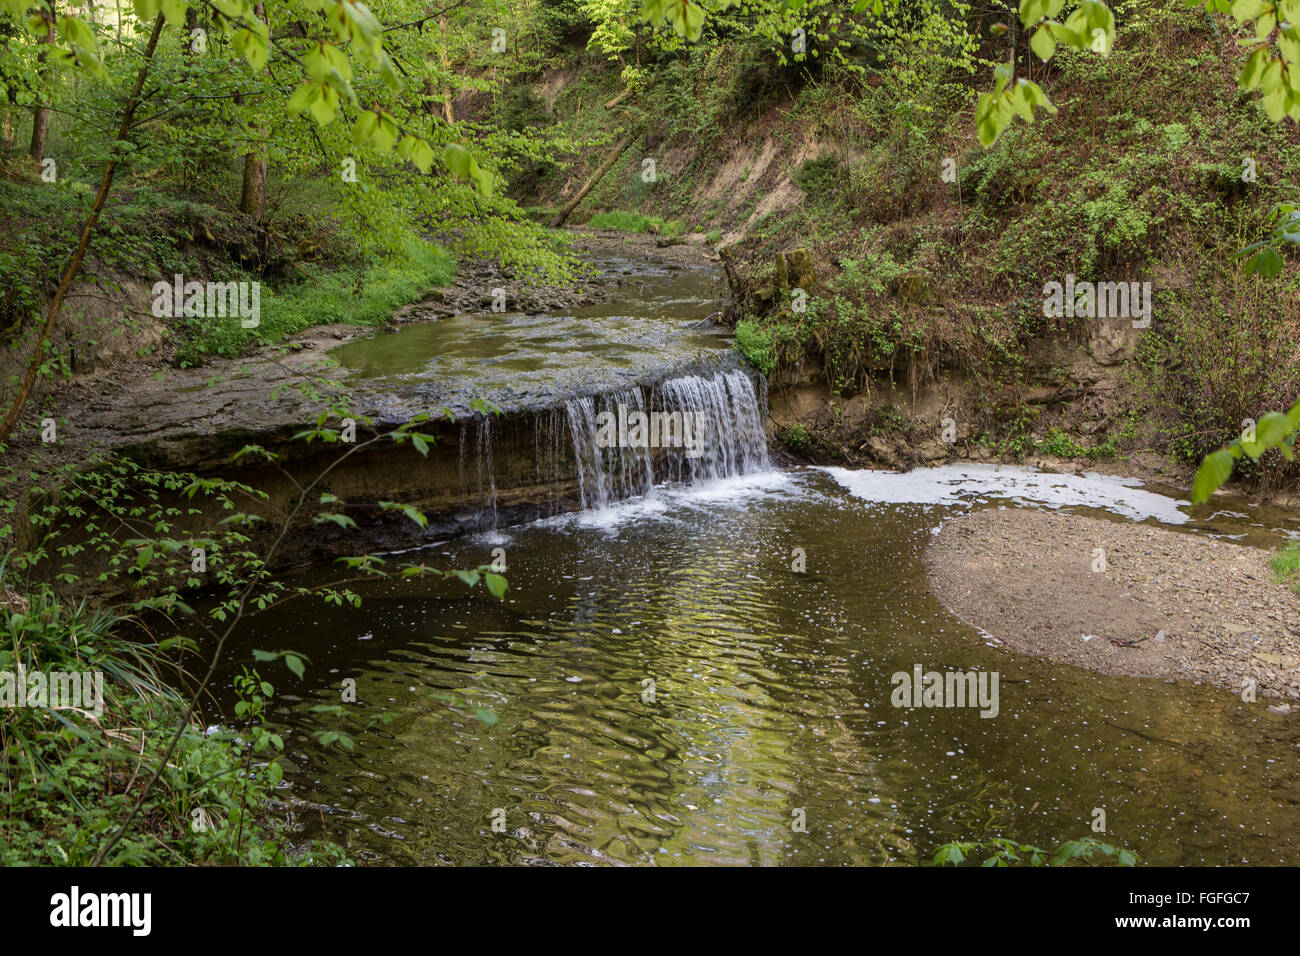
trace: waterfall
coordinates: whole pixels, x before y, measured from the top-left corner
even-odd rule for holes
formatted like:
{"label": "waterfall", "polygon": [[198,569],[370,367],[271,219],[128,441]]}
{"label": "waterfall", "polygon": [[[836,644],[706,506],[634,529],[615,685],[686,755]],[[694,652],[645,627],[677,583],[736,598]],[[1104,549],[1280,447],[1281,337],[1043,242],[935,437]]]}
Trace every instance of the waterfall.
{"label": "waterfall", "polygon": [[[640,387],[569,401],[567,409],[583,509],[603,508],[615,501],[639,495],[653,495],[655,480],[694,484],[770,469],[759,396],[749,376],[740,370],[704,376],[688,376],[663,382],[646,395]],[[644,428],[636,431],[639,417]]]}
{"label": "waterfall", "polygon": [[607,507],[611,502],[636,495],[652,493],[654,473],[649,448],[613,446],[601,447],[598,424],[601,413],[618,415],[620,406],[628,412],[646,410],[643,392],[637,387],[596,397],[583,397],[566,403],[583,509]]}
{"label": "waterfall", "polygon": [[662,398],[657,402],[668,410],[689,413],[704,438],[702,455],[691,457],[677,450],[669,450],[669,479],[695,484],[705,481],[768,470],[770,465],[759,400],[750,377],[741,371],[718,372],[710,378],[692,376],[666,381],[655,390]]}
{"label": "waterfall", "polygon": [[654,495],[656,483],[697,484],[771,469],[762,417],[766,397],[745,372],[736,370],[669,379],[649,389],[639,386],[571,399],[558,407],[532,412],[528,418],[496,424],[487,414],[460,422],[458,474],[463,499],[477,502],[476,525],[495,530],[504,512],[498,498],[496,467],[503,466],[503,487],[510,495],[510,520],[517,520],[519,501],[518,449],[521,444],[530,451],[534,462],[522,473],[533,486],[535,517],[544,517],[565,510],[567,494],[575,475],[582,509],[601,509],[627,498]]}

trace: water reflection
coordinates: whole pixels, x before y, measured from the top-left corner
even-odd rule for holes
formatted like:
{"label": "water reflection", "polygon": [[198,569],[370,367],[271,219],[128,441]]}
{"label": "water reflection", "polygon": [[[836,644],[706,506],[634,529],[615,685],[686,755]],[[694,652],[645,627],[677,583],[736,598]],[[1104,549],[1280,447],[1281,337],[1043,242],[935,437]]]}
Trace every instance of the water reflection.
{"label": "water reflection", "polygon": [[[449,564],[478,565],[505,546],[511,587],[504,604],[462,587],[409,582],[373,589],[359,611],[297,605],[257,618],[240,638],[241,646],[301,648],[314,661],[302,686],[283,676],[278,718],[293,729],[286,788],[309,835],[335,838],[359,860],[403,864],[546,863],[911,864],[945,840],[1003,834],[1046,846],[1088,834],[1094,807],[1106,809],[1109,839],[1158,864],[1295,863],[1300,817],[1296,724],[1216,690],[1102,675],[1037,662],[988,645],[927,594],[922,556],[931,531],[961,505],[865,502],[822,471],[756,477],[602,513],[570,516],[437,549]],[[983,720],[977,710],[893,709],[889,676],[919,663],[927,669],[997,669],[1001,675],[1000,714]],[[359,735],[356,753],[321,750],[308,735],[324,721],[309,706],[337,702],[344,677],[356,679],[359,714],[389,711],[394,721]],[[467,699],[459,709],[429,695],[456,691]],[[492,708],[497,725],[474,718],[473,707]],[[806,553],[807,573],[791,570],[796,548]]]}

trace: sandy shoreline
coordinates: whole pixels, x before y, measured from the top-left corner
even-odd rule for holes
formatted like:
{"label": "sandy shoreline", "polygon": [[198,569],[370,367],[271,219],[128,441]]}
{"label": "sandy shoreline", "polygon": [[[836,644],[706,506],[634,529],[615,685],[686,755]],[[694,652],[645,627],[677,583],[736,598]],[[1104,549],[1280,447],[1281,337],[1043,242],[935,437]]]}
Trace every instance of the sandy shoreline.
{"label": "sandy shoreline", "polygon": [[1273,581],[1269,551],[1150,526],[1023,509],[990,508],[948,520],[928,548],[926,560],[934,593],[962,619],[985,630],[1012,650],[1048,660],[1078,665],[1105,673],[1209,683],[1238,694],[1253,679],[1258,698],[1300,698],[1300,596]]}

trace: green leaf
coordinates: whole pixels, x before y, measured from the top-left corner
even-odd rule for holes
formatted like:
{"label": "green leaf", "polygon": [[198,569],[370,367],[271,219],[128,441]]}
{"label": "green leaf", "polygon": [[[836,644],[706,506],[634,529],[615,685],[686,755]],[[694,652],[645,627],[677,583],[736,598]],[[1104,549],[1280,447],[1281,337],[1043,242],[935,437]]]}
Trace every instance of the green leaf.
{"label": "green leaf", "polygon": [[314,93],[319,88],[314,84],[308,83],[298,88],[289,100],[287,104],[287,108],[291,113],[299,114],[305,111],[308,107],[310,99]]}
{"label": "green leaf", "polygon": [[386,152],[391,149],[398,136],[398,130],[391,116],[386,113],[381,113],[378,118],[378,122],[372,137],[372,144],[379,152]]}
{"label": "green leaf", "polygon": [[454,175],[464,180],[468,180],[470,176],[470,168],[473,161],[469,151],[459,144],[449,143],[443,147],[443,160]]}
{"label": "green leaf", "polygon": [[251,30],[245,28],[236,32],[233,42],[235,51],[241,54],[253,70],[260,72],[267,64],[269,57],[269,44],[264,38]]}
{"label": "green leaf", "polygon": [[432,167],[434,158],[433,148],[424,140],[417,138],[412,148],[411,155],[407,158],[423,173],[429,173]]}
{"label": "green leaf", "polygon": [[1254,89],[1258,86],[1270,59],[1262,46],[1254,51],[1243,66],[1238,79],[1239,89],[1244,92]]}
{"label": "green leaf", "polygon": [[508,586],[507,580],[504,576],[494,573],[486,573],[484,576],[484,582],[487,589],[492,596],[499,599],[502,598]]}
{"label": "green leaf", "polygon": [[1023,27],[1027,29],[1044,18],[1047,14],[1047,0],[1020,0],[1019,13]]}
{"label": "green leaf", "polygon": [[1283,441],[1293,430],[1286,415],[1279,412],[1269,412],[1260,417],[1256,427],[1256,442],[1266,450],[1280,445]]}
{"label": "green leaf", "polygon": [[71,45],[78,47],[86,51],[93,51],[96,46],[95,38],[87,24],[75,16],[65,15],[59,19],[58,34]]}
{"label": "green leaf", "polygon": [[1030,45],[1032,50],[1041,60],[1046,61],[1050,59],[1054,53],[1057,45],[1057,40],[1053,35],[1050,27],[1045,24],[1040,24],[1031,37]]}
{"label": "green leaf", "polygon": [[1234,0],[1231,10],[1232,16],[1240,23],[1256,19],[1268,8],[1268,4],[1263,0]]}
{"label": "green leaf", "polygon": [[346,515],[334,513],[323,513],[315,517],[315,523],[322,523],[328,521],[336,524],[343,529],[356,528],[356,523],[353,519]]}
{"label": "green leaf", "polygon": [[1300,64],[1300,27],[1288,23],[1283,25],[1278,35],[1278,46],[1283,56],[1293,67]]}
{"label": "green leaf", "polygon": [[979,140],[983,146],[990,147],[995,143],[1001,131],[994,115],[995,111],[994,94],[985,92],[981,97],[976,107],[976,121],[977,133]]}
{"label": "green leaf", "polygon": [[161,8],[167,23],[172,26],[183,26],[186,18],[187,0],[161,0]]}
{"label": "green leaf", "polygon": [[1011,104],[1015,110],[1027,123],[1032,124],[1034,120],[1034,115],[1033,110],[1022,85],[1025,81],[1021,80],[1017,84],[1012,93],[1011,98]]}
{"label": "green leaf", "polygon": [[379,115],[372,111],[364,111],[357,119],[353,126],[352,133],[352,139],[355,144],[361,145],[373,139],[379,123]]}
{"label": "green leaf", "polygon": [[300,679],[304,677],[305,667],[302,658],[295,654],[287,653],[285,656],[285,663],[288,669],[296,676]]}
{"label": "green leaf", "polygon": [[338,93],[331,87],[327,85],[318,86],[319,93],[308,100],[308,108],[319,125],[328,125],[335,117],[338,107]]}
{"label": "green leaf", "polygon": [[1194,479],[1191,499],[1194,504],[1200,504],[1208,501],[1213,492],[1222,486],[1232,472],[1234,459],[1232,453],[1227,450],[1219,450],[1205,457]]}
{"label": "green leaf", "polygon": [[472,177],[477,190],[481,194],[485,196],[490,196],[493,191],[493,179],[490,173],[475,165],[472,170]]}
{"label": "green leaf", "polygon": [[1277,85],[1263,95],[1261,99],[1261,103],[1267,116],[1274,122],[1280,122],[1286,115],[1288,108],[1288,99],[1289,91],[1281,82],[1281,74],[1279,69],[1278,81]]}
{"label": "green leaf", "polygon": [[1249,276],[1257,271],[1266,278],[1273,278],[1281,272],[1285,265],[1284,259],[1278,251],[1271,246],[1267,246],[1248,261],[1245,270],[1245,275]]}
{"label": "green leaf", "polygon": [[395,93],[400,91],[402,86],[401,81],[388,56],[381,51],[377,65],[377,69],[383,82],[389,90]]}

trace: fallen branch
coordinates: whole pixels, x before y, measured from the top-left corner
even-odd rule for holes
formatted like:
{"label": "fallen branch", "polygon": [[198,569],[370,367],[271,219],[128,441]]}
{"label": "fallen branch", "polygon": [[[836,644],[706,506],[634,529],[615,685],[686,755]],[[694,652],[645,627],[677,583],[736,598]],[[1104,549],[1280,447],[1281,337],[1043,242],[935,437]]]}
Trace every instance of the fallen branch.
{"label": "fallen branch", "polygon": [[629,147],[642,135],[640,126],[634,128],[615,144],[611,152],[582,187],[558,213],[551,223],[551,228],[559,228],[572,212]]}

